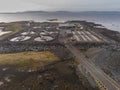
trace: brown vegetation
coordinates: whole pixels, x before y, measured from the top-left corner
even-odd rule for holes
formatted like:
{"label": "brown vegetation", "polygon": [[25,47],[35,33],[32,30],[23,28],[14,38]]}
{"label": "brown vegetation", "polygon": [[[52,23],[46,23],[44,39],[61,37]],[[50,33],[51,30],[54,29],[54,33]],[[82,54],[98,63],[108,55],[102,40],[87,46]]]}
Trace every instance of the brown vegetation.
{"label": "brown vegetation", "polygon": [[0,65],[3,65],[1,66],[6,65],[11,66],[15,66],[19,68],[23,68],[25,70],[27,68],[36,69],[41,67],[45,67],[43,66],[47,65],[51,63],[59,60],[59,58],[52,53],[48,51],[44,51],[46,52],[25,52],[10,54],[0,54]]}

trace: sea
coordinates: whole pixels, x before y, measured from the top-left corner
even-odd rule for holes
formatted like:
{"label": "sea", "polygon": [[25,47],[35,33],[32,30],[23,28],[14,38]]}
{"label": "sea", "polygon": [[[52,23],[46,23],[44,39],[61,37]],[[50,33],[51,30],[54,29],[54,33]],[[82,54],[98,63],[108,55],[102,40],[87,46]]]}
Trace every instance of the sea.
{"label": "sea", "polygon": [[107,11],[107,12],[105,11],[101,12],[103,11],[97,12],[96,11],[90,12],[67,12],[63,11],[53,12],[44,12],[38,11],[35,11],[31,12],[27,12],[11,13],[1,13],[0,16],[0,22],[7,22],[22,21],[27,21],[32,20],[37,22],[41,22],[46,21],[49,19],[58,19],[60,21],[75,20],[85,20],[89,22],[94,22],[98,24],[101,24],[107,28],[112,30],[120,32],[120,12],[114,11]]}

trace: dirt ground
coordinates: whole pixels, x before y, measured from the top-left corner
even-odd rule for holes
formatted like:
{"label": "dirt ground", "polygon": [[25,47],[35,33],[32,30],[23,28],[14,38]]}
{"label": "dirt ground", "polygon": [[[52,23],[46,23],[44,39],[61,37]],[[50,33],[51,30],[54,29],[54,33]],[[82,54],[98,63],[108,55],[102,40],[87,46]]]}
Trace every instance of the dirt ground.
{"label": "dirt ground", "polygon": [[[75,72],[75,67],[74,69],[75,63],[72,61],[63,61],[59,62],[49,65],[42,69],[34,72],[21,72],[16,69],[15,68],[15,67],[10,66],[6,68],[5,67],[7,66],[1,66],[0,69],[0,90],[94,90],[89,84],[83,85],[84,81],[79,79]],[[1,82],[3,81],[4,83]]]}

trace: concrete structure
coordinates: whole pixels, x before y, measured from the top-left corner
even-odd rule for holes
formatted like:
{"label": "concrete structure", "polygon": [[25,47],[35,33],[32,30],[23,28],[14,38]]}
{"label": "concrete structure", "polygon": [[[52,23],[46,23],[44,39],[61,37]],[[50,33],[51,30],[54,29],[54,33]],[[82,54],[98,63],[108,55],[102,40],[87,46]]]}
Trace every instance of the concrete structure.
{"label": "concrete structure", "polygon": [[75,29],[76,27],[76,25],[74,24],[65,23],[61,23],[60,25],[59,23],[59,29]]}
{"label": "concrete structure", "polygon": [[77,30],[73,31],[72,30],[73,38],[76,42],[89,42],[87,43],[92,42],[97,42],[101,43],[102,42],[106,42],[107,40],[103,37],[98,34],[97,35],[94,31],[94,33],[90,31],[84,30],[78,30],[76,31]]}

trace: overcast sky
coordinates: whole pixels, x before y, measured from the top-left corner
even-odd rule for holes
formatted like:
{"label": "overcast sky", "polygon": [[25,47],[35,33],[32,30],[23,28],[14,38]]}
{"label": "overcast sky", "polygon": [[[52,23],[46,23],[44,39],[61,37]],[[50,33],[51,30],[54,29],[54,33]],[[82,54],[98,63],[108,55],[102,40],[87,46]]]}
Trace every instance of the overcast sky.
{"label": "overcast sky", "polygon": [[0,12],[12,12],[21,11],[34,10],[49,11],[120,11],[120,0],[0,0]]}

